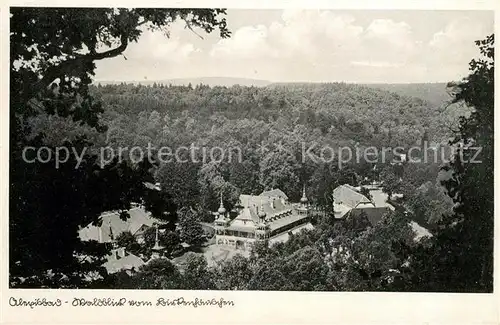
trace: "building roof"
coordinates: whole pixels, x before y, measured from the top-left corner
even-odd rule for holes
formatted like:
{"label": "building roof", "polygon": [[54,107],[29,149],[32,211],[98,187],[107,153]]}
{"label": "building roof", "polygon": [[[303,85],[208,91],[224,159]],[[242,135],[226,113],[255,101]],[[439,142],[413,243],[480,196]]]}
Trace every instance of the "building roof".
{"label": "building roof", "polygon": [[126,253],[124,249],[122,248],[118,249],[112,250],[110,255],[108,255],[108,260],[102,265],[105,267],[109,274],[118,272],[122,270],[131,270],[133,269],[138,270],[142,266],[146,264],[141,258],[135,255],[130,253]]}
{"label": "building roof", "polygon": [[267,201],[269,199],[266,197],[264,197],[252,195],[241,194],[239,198],[239,202],[242,207],[260,206],[263,202]]}
{"label": "building roof", "polygon": [[254,207],[244,207],[240,212],[237,217],[230,222],[231,224],[237,220],[244,221],[251,221],[255,223],[259,222],[259,217],[258,217],[256,208]]}
{"label": "building roof", "polygon": [[344,184],[334,189],[333,194],[333,198],[336,203],[345,205],[348,207],[353,208],[357,207],[361,203],[371,204],[371,201],[363,195],[358,192],[355,188],[347,184]]}
{"label": "building roof", "polygon": [[254,227],[256,223],[252,220],[240,219],[234,219],[231,224],[233,226],[251,227]]}
{"label": "building roof", "polygon": [[377,207],[387,207],[391,209],[391,210],[395,210],[393,206],[387,202],[389,196],[385,193],[379,188],[377,189],[370,189],[370,194],[372,197],[372,201],[376,208]]}
{"label": "building roof", "polygon": [[304,219],[308,217],[306,215],[292,214],[287,216],[286,216],[276,220],[270,221],[269,226],[271,231],[275,230],[302,219]]}
{"label": "building roof", "polygon": [[274,190],[266,191],[257,196],[244,194],[240,195],[240,205],[242,208],[239,212],[238,216],[230,222],[227,229],[233,230],[250,231],[255,229],[257,224],[261,221],[259,217],[259,212],[263,211],[266,214],[265,219],[268,223],[271,230],[280,228],[286,225],[307,217],[304,215],[300,215],[293,212],[298,209],[288,202],[288,197],[284,192],[278,189],[272,189]]}
{"label": "building roof", "polygon": [[344,217],[352,208],[346,205],[338,203],[334,201],[334,216],[339,219]]}
{"label": "building roof", "polygon": [[296,234],[305,229],[309,230],[314,229],[313,225],[310,223],[305,223],[287,232],[280,233],[280,234],[269,239],[270,244],[272,244],[280,242],[284,242],[288,241],[289,237],[289,233]]}
{"label": "building roof", "polygon": [[372,226],[373,226],[379,222],[383,217],[385,215],[391,211],[389,207],[376,207],[370,206],[372,207],[359,208],[359,207],[351,210],[351,212],[350,216],[360,216],[363,212],[366,216],[366,217]]}
{"label": "building roof", "polygon": [[425,228],[421,226],[417,223],[415,221],[411,221],[410,224],[411,227],[415,234],[414,240],[417,242],[421,240],[422,238],[427,237],[432,237],[433,235]]}
{"label": "building roof", "polygon": [[150,228],[157,220],[151,217],[150,213],[146,211],[141,207],[137,207],[129,210],[128,212],[130,216],[126,221],[120,219],[119,212],[111,212],[102,214],[100,218],[102,222],[100,228],[91,223],[79,231],[79,236],[82,241],[94,240],[103,243],[112,241],[112,236],[116,237],[123,232],[129,231],[134,234],[144,225]]}
{"label": "building roof", "polygon": [[282,190],[278,189],[273,189],[271,190],[262,192],[260,195],[260,196],[265,197],[284,198],[282,199],[288,200],[288,197]]}
{"label": "building roof", "polygon": [[232,224],[226,228],[226,229],[234,231],[248,232],[252,233],[254,232],[256,228],[255,224],[248,225],[234,224],[234,223]]}
{"label": "building roof", "polygon": [[281,214],[288,212],[292,210],[292,204],[285,204],[280,200],[275,197],[267,197],[248,195],[240,195],[240,203],[243,208],[235,219],[240,220],[250,220],[256,223],[259,221],[258,213],[262,208],[266,214],[266,220],[269,220],[275,216]]}
{"label": "building roof", "polygon": [[153,183],[148,182],[144,182],[145,187],[151,190],[161,191],[160,183],[153,184]]}
{"label": "building roof", "polygon": [[382,191],[379,187],[372,186],[367,188],[369,191],[371,196],[371,200],[359,193],[359,189],[346,184],[338,187],[333,191],[334,205],[334,210],[335,218],[342,218],[347,215],[351,211],[355,211],[357,215],[362,211],[366,213],[368,219],[372,225],[376,224],[387,212],[395,210],[393,206],[387,202],[388,195]]}
{"label": "building roof", "polygon": [[371,196],[371,200],[359,192],[361,188],[351,186],[347,184],[338,187],[333,191],[334,202],[344,205],[351,208],[365,208],[382,207],[387,207],[392,210],[395,208],[387,202],[389,196],[385,193],[378,187],[370,186],[372,187],[365,187],[368,189]]}

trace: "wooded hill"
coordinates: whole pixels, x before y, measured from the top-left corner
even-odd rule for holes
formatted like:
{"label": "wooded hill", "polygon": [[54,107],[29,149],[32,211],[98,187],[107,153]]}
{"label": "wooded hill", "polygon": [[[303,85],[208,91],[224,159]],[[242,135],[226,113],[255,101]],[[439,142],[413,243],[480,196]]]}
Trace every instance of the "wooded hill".
{"label": "wooded hill", "polygon": [[[427,87],[430,100],[400,94],[426,94],[423,85],[361,85],[341,83],[307,84],[298,83],[282,84],[273,84],[266,87],[224,86],[209,87],[205,85],[172,86],[154,83],[148,86],[121,83],[117,85],[96,86],[96,93],[106,104],[108,114],[112,112],[132,118],[142,112],[146,114],[155,111],[174,120],[182,115],[195,119],[196,124],[204,124],[203,130],[209,130],[215,125],[212,117],[223,117],[233,122],[244,119],[261,121],[267,124],[276,123],[279,119],[289,127],[303,125],[311,132],[317,130],[323,135],[335,140],[360,142],[366,145],[385,146],[409,146],[418,142],[426,130],[430,141],[442,142],[447,140],[457,121],[457,116],[464,113],[463,109],[457,112],[458,108],[444,109],[445,91],[440,88],[445,84],[431,84]],[[383,87],[395,90],[390,92],[378,89]]]}

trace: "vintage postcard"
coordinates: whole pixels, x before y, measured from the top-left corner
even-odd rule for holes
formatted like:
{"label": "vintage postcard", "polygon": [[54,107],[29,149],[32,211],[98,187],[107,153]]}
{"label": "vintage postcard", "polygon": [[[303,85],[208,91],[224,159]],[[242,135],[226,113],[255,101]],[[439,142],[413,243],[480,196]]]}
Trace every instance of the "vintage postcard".
{"label": "vintage postcard", "polygon": [[449,2],[426,2],[422,5],[385,2],[380,6],[358,2],[332,4],[297,1],[272,3],[186,2],[5,3],[2,9],[2,205],[2,323],[171,324],[245,323],[426,324],[499,324],[498,299],[494,285],[495,210],[494,189],[494,62],[495,4],[487,1],[460,5]]}

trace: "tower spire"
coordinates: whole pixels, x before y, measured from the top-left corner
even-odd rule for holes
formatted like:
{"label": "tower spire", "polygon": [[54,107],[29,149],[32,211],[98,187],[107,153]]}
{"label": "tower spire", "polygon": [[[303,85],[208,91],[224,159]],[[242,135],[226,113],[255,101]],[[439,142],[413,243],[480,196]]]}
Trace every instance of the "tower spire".
{"label": "tower spire", "polygon": [[304,182],[303,189],[302,198],[300,200],[301,203],[305,205],[308,201],[307,196],[306,198],[305,184]]}
{"label": "tower spire", "polygon": [[108,223],[109,232],[109,236],[112,241],[114,240],[114,236],[111,224],[111,218],[108,218],[107,225]]}
{"label": "tower spire", "polygon": [[163,247],[160,245],[159,240],[159,235],[158,224],[156,223],[154,224],[155,228],[155,244],[152,248],[152,254],[151,259],[157,259],[162,257],[162,255]]}
{"label": "tower spire", "polygon": [[218,211],[218,212],[222,217],[226,213],[226,209],[224,207],[223,202],[222,191],[221,189],[220,196],[220,205]]}
{"label": "tower spire", "polygon": [[155,224],[155,244],[153,248],[152,249],[156,251],[158,251],[162,249],[159,242],[159,231],[158,226],[159,225]]}

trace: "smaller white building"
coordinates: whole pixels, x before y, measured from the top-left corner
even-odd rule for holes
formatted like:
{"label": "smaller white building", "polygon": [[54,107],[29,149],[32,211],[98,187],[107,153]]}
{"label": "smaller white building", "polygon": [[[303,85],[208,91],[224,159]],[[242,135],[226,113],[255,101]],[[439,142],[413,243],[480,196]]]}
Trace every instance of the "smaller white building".
{"label": "smaller white building", "polygon": [[333,194],[333,202],[334,214],[336,219],[343,219],[350,215],[355,216],[364,213],[372,225],[376,224],[384,215],[394,210],[393,206],[387,202],[388,196],[380,188],[372,187],[366,187],[370,194],[371,198],[369,198],[362,194],[360,189],[347,184],[344,184],[334,189]]}
{"label": "smaller white building", "polygon": [[124,247],[120,247],[111,251],[110,255],[108,255],[107,260],[103,265],[106,269],[109,274],[116,273],[122,271],[126,271],[130,275],[134,273],[139,271],[140,267],[146,264],[141,258],[131,253],[127,252]]}

